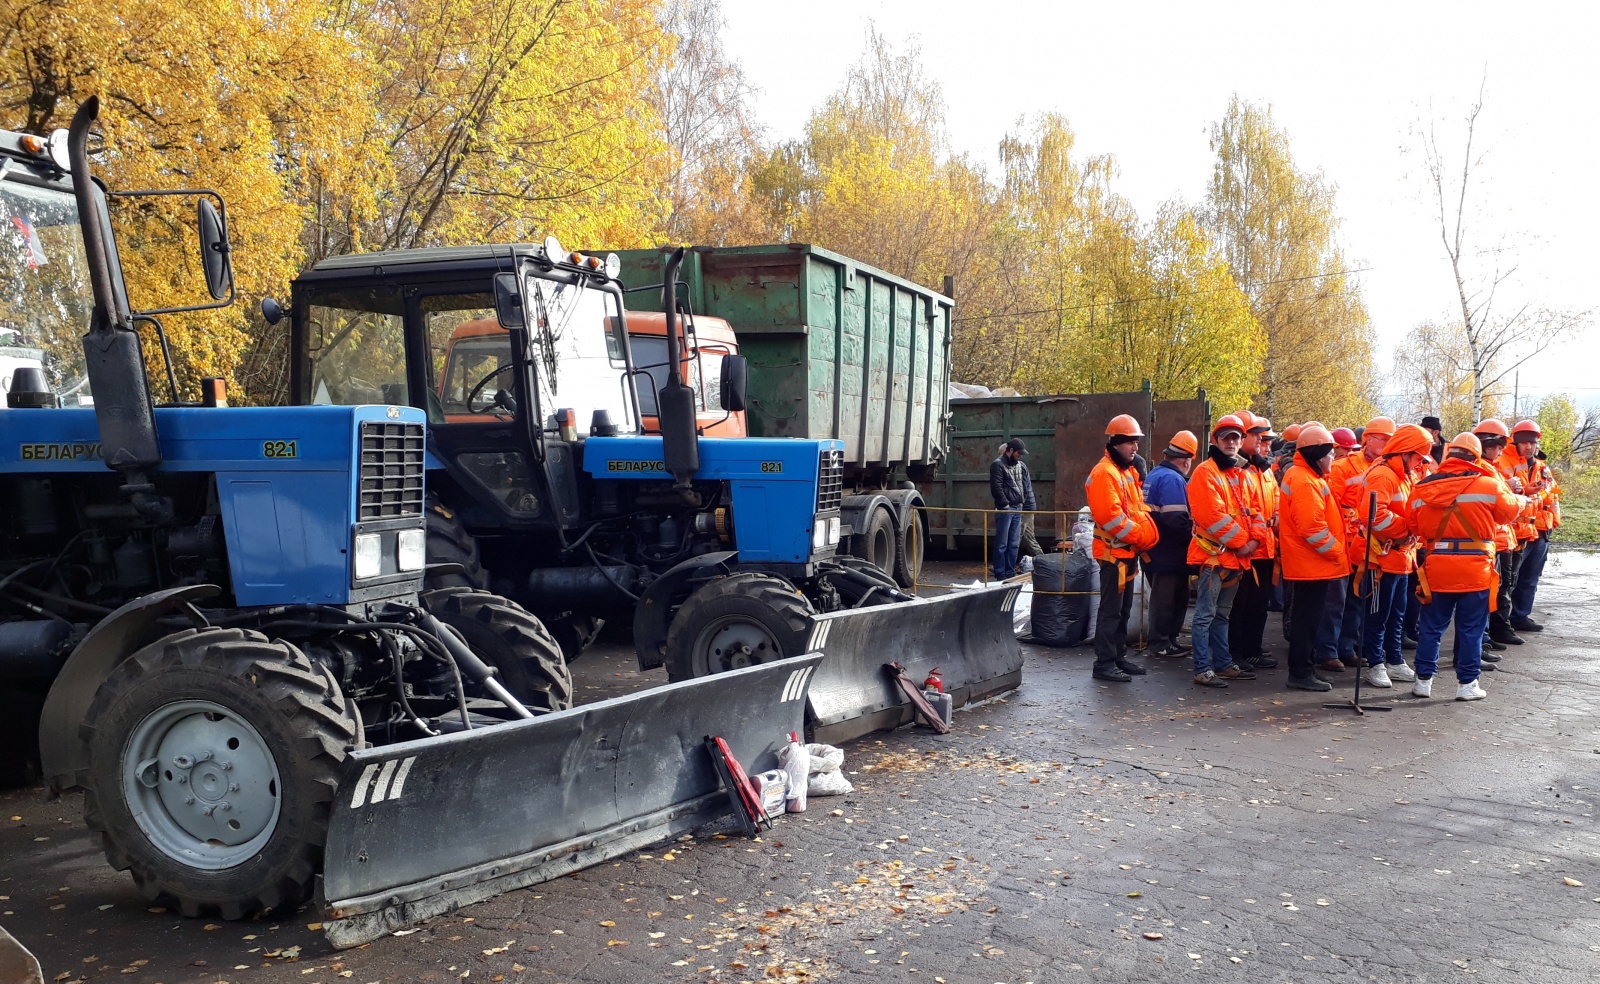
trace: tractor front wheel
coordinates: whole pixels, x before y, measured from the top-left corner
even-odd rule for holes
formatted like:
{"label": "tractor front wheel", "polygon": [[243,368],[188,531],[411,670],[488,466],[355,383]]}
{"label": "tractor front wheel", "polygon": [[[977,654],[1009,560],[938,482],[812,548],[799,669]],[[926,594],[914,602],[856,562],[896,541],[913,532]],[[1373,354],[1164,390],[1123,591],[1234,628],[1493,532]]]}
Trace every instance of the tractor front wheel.
{"label": "tractor front wheel", "polygon": [[505,597],[470,588],[454,587],[423,592],[420,600],[424,609],[460,634],[473,652],[496,669],[499,681],[510,693],[537,715],[572,707],[573,681],[559,645],[538,618]]}
{"label": "tractor front wheel", "polygon": [[710,580],[697,589],[678,610],[667,632],[666,661],[670,681],[696,678],[803,654],[809,641],[813,609],[805,597],[788,582],[772,575],[744,572]]}

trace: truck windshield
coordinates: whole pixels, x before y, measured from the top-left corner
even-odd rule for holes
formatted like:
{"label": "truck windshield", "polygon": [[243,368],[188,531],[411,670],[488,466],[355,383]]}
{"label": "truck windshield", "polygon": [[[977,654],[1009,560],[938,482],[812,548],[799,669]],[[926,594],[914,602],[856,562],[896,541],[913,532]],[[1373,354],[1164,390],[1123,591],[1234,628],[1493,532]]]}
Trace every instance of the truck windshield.
{"label": "truck windshield", "polygon": [[[635,365],[648,373],[653,385],[647,385],[641,377],[639,388],[641,413],[648,418],[657,415],[656,392],[667,382],[669,361],[667,341],[664,336],[633,333],[629,337]],[[695,390],[697,410],[708,412],[719,411],[715,395],[705,384],[705,380],[719,381],[724,353],[720,351],[701,350],[684,358],[686,374],[685,382]]]}
{"label": "truck windshield", "polygon": [[0,181],[0,347],[18,350],[10,354],[18,359],[24,349],[40,354],[51,383],[59,392],[64,384],[82,375],[81,339],[89,324],[94,304],[76,202],[69,190],[32,184],[13,178]]}
{"label": "truck windshield", "polygon": [[604,292],[532,277],[528,287],[534,296],[535,320],[533,339],[539,362],[538,371],[541,406],[546,416],[545,428],[555,427],[554,416],[557,410],[574,409],[577,429],[587,432],[596,410],[605,410],[620,431],[630,432],[636,429],[635,418],[615,334],[609,329],[618,313],[613,298]]}

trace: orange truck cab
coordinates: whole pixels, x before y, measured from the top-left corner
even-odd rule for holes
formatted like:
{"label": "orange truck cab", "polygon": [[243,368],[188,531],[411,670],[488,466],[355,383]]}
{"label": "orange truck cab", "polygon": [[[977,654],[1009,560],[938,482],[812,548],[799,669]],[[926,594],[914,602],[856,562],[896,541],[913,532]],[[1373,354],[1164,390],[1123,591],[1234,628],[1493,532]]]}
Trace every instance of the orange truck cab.
{"label": "orange truck cab", "polygon": [[[509,387],[511,355],[508,332],[493,317],[465,321],[452,332],[439,374],[436,394],[445,423],[490,422],[503,410],[497,403],[499,387],[491,379]],[[746,437],[745,412],[720,410],[720,394],[716,392],[725,356],[739,354],[736,335],[725,319],[701,316],[693,318],[684,355],[684,378],[696,392],[698,430],[705,436]],[[626,323],[636,367],[654,381],[648,386],[642,378],[638,387],[641,425],[646,433],[660,432],[655,393],[666,382],[668,361],[665,316],[660,312],[627,312]],[[607,329],[599,323],[593,329],[602,335]]]}

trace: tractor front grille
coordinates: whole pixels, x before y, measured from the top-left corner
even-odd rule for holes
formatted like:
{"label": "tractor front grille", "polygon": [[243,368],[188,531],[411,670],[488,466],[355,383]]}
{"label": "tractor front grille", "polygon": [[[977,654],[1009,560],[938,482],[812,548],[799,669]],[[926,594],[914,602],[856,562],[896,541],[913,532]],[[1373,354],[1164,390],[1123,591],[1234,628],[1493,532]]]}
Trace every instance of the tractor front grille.
{"label": "tractor front grille", "polygon": [[819,457],[817,512],[840,509],[842,500],[844,461],[844,452],[840,450],[822,450]]}
{"label": "tractor front grille", "polygon": [[360,448],[358,520],[362,522],[420,517],[423,509],[425,436],[423,424],[373,421],[360,423]]}

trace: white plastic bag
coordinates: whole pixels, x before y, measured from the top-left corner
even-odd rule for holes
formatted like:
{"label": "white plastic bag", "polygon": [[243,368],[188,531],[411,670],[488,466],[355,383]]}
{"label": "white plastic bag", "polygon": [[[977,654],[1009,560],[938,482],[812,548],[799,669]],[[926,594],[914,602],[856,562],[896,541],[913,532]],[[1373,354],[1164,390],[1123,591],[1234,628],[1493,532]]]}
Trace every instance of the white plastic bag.
{"label": "white plastic bag", "polygon": [[779,753],[779,761],[788,778],[788,789],[786,795],[786,811],[792,813],[802,813],[806,810],[809,781],[808,777],[812,767],[812,759],[807,746],[800,743],[797,734],[791,733],[789,741]]}
{"label": "white plastic bag", "polygon": [[808,792],[812,795],[823,796],[844,795],[853,791],[853,786],[842,772],[831,771],[812,775],[809,781]]}
{"label": "white plastic bag", "polygon": [[810,760],[810,774],[841,771],[844,760],[844,752],[842,748],[825,744],[813,743],[804,746]]}

